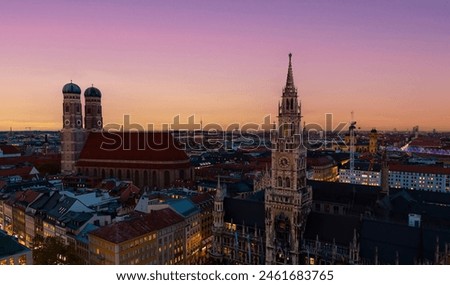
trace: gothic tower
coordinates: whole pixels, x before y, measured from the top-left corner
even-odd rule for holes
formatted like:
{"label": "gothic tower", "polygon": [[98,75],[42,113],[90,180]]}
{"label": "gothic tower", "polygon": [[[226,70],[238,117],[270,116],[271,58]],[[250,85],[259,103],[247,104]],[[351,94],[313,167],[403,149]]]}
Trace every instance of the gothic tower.
{"label": "gothic tower", "polygon": [[220,184],[220,178],[219,176],[216,193],[214,201],[213,220],[213,226],[212,230],[213,234],[213,241],[211,253],[211,257],[215,259],[216,262],[221,263],[223,258],[222,245],[222,233],[224,230],[224,217],[225,213],[223,204],[226,193],[226,188]]}
{"label": "gothic tower", "polygon": [[286,84],[279,104],[278,117],[278,134],[272,138],[272,156],[271,185],[265,192],[266,259],[266,264],[300,264],[300,243],[307,216],[310,210],[312,195],[311,188],[306,185],[306,153],[301,134],[301,107],[294,84],[291,59],[293,54],[289,54],[289,64]]}
{"label": "gothic tower", "polygon": [[61,132],[61,172],[66,175],[76,174],[75,163],[83,147],[85,134],[83,129],[82,118],[82,110],[80,97],[81,95],[81,90],[79,86],[71,82],[65,85],[62,90],[64,98],[63,105],[63,128]]}
{"label": "gothic tower", "polygon": [[85,129],[88,131],[101,131],[103,127],[102,113],[101,98],[101,94],[100,90],[92,86],[86,89],[84,93],[85,99]]}

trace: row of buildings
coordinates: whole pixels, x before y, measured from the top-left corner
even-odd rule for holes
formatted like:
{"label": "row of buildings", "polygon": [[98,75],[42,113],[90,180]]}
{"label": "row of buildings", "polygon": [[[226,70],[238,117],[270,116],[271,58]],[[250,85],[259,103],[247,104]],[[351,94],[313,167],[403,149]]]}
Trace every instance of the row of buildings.
{"label": "row of buildings", "polygon": [[[387,167],[389,187],[400,189],[404,189],[441,192],[448,193],[450,192],[450,168],[436,165],[410,164],[391,163]],[[381,186],[382,169],[380,164],[372,164],[369,162],[357,162],[353,171],[351,171],[348,167],[344,167],[339,170],[339,182],[346,183],[350,183],[353,175],[354,179],[354,183],[364,185]]]}
{"label": "row of buildings", "polygon": [[71,246],[78,257],[86,264],[187,264],[205,262],[206,253],[212,239],[212,221],[213,197],[208,193],[200,194],[192,191],[176,189],[170,191],[141,193],[140,189],[129,182],[116,182],[116,186],[109,189],[106,182],[103,189],[74,189],[56,190],[49,187],[43,187],[14,192],[9,195],[3,195],[0,201],[0,226],[9,236],[14,237],[18,243],[30,249],[38,249],[47,237],[57,237],[65,244]]}

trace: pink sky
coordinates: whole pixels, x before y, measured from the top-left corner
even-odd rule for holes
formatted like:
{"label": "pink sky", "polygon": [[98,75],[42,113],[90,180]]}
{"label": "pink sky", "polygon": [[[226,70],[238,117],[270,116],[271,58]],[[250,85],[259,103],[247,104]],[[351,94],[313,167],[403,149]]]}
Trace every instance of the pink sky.
{"label": "pink sky", "polygon": [[325,113],[333,113],[335,122],[349,121],[352,109],[361,128],[393,129],[406,130],[417,124],[422,129],[450,130],[450,36],[450,5],[448,1],[237,1],[146,1],[142,0],[120,1],[11,1],[0,3],[0,77],[1,95],[0,130],[32,128],[58,130],[62,125],[62,86],[71,80],[84,90],[92,84],[103,92],[104,123],[121,123],[124,115],[130,115],[133,122],[142,124],[153,123],[158,126],[173,121],[173,117],[179,114],[182,121],[192,114],[206,123],[228,124],[232,123],[261,122],[266,114],[274,114],[286,76],[289,52],[293,53],[294,78],[302,101],[303,118],[308,123],[324,123]]}

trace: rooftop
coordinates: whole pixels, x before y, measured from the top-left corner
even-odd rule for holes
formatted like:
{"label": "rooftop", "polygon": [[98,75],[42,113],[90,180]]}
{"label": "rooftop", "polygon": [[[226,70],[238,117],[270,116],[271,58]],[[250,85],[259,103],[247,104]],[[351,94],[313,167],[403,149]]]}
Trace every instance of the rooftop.
{"label": "rooftop", "polygon": [[187,155],[180,145],[176,142],[171,134],[160,132],[127,132],[123,133],[103,132],[101,133],[90,133],[88,137],[77,164],[79,166],[89,166],[93,163],[97,166],[122,167],[137,168],[145,168],[150,164],[152,168],[169,168],[174,164],[181,164],[189,166],[189,159]]}
{"label": "rooftop", "polygon": [[183,221],[183,217],[178,214],[170,208],[166,208],[161,210],[153,211],[149,214],[140,215],[132,219],[116,223],[100,228],[89,233],[89,235],[95,236],[112,243],[119,244],[159,230],[172,225],[179,223]]}
{"label": "rooftop", "polygon": [[31,250],[22,245],[15,240],[14,237],[8,235],[4,232],[0,230],[0,258],[2,258],[21,253],[25,253]]}
{"label": "rooftop", "polygon": [[225,198],[224,201],[225,221],[234,223],[240,225],[246,224],[245,225],[253,228],[255,226],[261,229],[265,229],[265,207],[264,202],[255,200],[244,199],[230,198]]}
{"label": "rooftop", "polygon": [[439,174],[450,175],[450,168],[446,168],[438,166],[424,165],[418,165],[396,164],[390,164],[389,167],[389,171],[406,172],[414,173],[435,174]]}
{"label": "rooftop", "polygon": [[12,154],[19,154],[21,153],[19,149],[12,145],[0,145],[0,149],[5,155]]}
{"label": "rooftop", "polygon": [[189,199],[185,198],[183,199],[179,199],[169,200],[167,203],[173,210],[184,217],[188,217],[194,214],[199,212],[199,208]]}

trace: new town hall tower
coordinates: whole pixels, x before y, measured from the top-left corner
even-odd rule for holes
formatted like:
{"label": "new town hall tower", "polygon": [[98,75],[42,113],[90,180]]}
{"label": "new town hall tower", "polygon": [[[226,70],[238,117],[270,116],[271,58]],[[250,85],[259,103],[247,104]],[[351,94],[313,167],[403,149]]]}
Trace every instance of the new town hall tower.
{"label": "new town hall tower", "polygon": [[310,210],[311,200],[311,188],[306,185],[306,152],[301,134],[301,105],[298,99],[297,90],[294,84],[291,59],[293,54],[289,54],[289,64],[287,78],[278,110],[278,133],[272,140],[271,185],[265,191],[265,220],[266,242],[266,264],[300,264],[301,237],[304,230],[306,219]]}
{"label": "new town hall tower", "polygon": [[292,56],[290,53],[287,79],[278,110],[278,128],[277,133],[272,139],[271,173],[267,172],[260,178],[260,185],[256,187],[254,193],[246,198],[226,197],[226,192],[219,183],[214,203],[213,245],[210,253],[215,263],[234,264],[301,264],[305,262],[301,246],[307,218],[311,207],[312,197],[312,188],[306,185],[306,152],[301,135],[301,113],[300,104],[294,83],[291,60]]}

